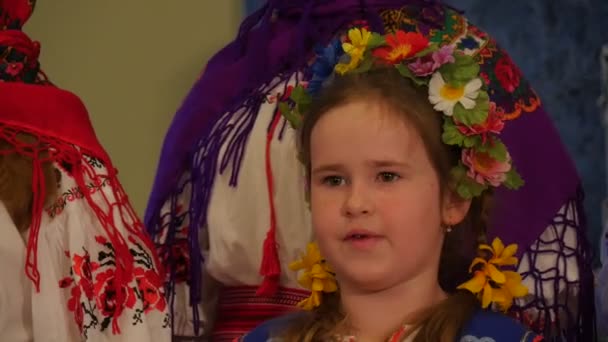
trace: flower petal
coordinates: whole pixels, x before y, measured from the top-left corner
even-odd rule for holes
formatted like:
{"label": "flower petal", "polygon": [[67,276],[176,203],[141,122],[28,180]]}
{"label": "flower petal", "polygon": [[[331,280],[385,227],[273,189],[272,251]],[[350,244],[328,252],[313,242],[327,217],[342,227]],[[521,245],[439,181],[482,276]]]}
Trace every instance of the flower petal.
{"label": "flower petal", "polygon": [[429,94],[439,96],[441,88],[445,85],[445,82],[440,72],[435,72],[431,77],[430,81],[429,82]]}
{"label": "flower petal", "polygon": [[476,78],[472,80],[465,85],[465,93],[467,94],[471,93],[478,92],[481,87],[483,82],[482,82],[480,78]]}
{"label": "flower petal", "polygon": [[489,277],[495,282],[499,284],[504,284],[506,281],[506,276],[492,264],[488,262],[487,266],[486,271]]}
{"label": "flower petal", "polygon": [[518,259],[515,257],[508,257],[506,258],[494,258],[490,260],[490,264],[491,263],[498,266],[502,266],[517,265],[518,263]]}
{"label": "flower petal", "polygon": [[325,279],[324,282],[323,292],[330,293],[330,292],[334,292],[338,290],[336,281],[332,279]]}
{"label": "flower petal", "polygon": [[476,257],[472,262],[469,268],[469,272],[472,272],[473,268],[479,264],[481,264],[485,266],[487,263],[488,262],[484,259],[479,257]]}
{"label": "flower petal", "polygon": [[490,246],[486,244],[480,244],[478,248],[480,250],[486,250],[493,254],[494,254],[494,249]]}
{"label": "flower petal", "polygon": [[494,253],[495,256],[499,257],[502,253],[504,249],[504,245],[500,239],[501,238],[496,237],[492,242],[492,246]]}
{"label": "flower petal", "polygon": [[305,266],[304,264],[301,260],[297,260],[292,262],[289,264],[289,269],[293,271],[297,271],[302,269],[306,267]]}
{"label": "flower petal", "polygon": [[323,291],[324,287],[324,283],[323,280],[315,278],[314,280],[313,278],[311,290],[314,291],[320,292]]}
{"label": "flower petal", "polygon": [[476,103],[475,101],[465,96],[466,97],[463,97],[458,100],[465,109],[472,109],[475,107]]}
{"label": "flower petal", "polygon": [[513,256],[517,253],[518,248],[517,244],[510,244],[504,249],[500,256],[503,258],[507,258]]}
{"label": "flower petal", "polygon": [[350,41],[356,44],[357,41],[358,43],[361,39],[361,31],[357,28],[353,28],[348,31],[348,37]]}
{"label": "flower petal", "polygon": [[528,288],[522,284],[522,279],[520,274],[516,272],[510,271],[505,271],[504,273],[507,279],[505,284],[505,288],[511,293],[513,297],[518,298],[526,296],[528,293]]}
{"label": "flower petal", "polygon": [[482,300],[482,308],[487,308],[491,302],[492,298],[492,287],[488,284],[490,283],[486,283],[483,289]]}
{"label": "flower petal", "polygon": [[465,289],[475,294],[480,292],[483,289],[487,282],[487,278],[483,272],[478,271],[474,274],[473,278],[472,278],[466,282],[458,286],[458,289]]}
{"label": "flower petal", "polygon": [[[440,99],[439,100],[435,105],[434,108],[437,111],[442,112],[446,115],[448,116],[452,116],[453,114],[453,109],[455,104],[456,103],[448,100]],[[431,97],[429,97],[429,100],[431,100]]]}

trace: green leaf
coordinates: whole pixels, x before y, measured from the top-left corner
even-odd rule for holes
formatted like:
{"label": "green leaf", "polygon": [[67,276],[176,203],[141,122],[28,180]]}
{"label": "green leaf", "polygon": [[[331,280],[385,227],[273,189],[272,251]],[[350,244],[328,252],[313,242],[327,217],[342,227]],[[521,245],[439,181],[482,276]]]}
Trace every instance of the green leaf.
{"label": "green leaf", "polygon": [[312,103],[312,99],[305,88],[300,85],[296,85],[293,89],[291,93],[290,98],[292,100],[297,104],[308,104]]}
{"label": "green leaf", "polygon": [[377,33],[372,33],[370,40],[368,41],[367,48],[369,50],[377,48],[377,47],[385,45],[386,43],[384,36],[381,35]]}
{"label": "green leaf", "polygon": [[445,63],[439,70],[446,83],[455,87],[462,87],[472,80],[479,77],[480,67],[476,60],[471,56],[460,54],[455,54],[455,63]]}
{"label": "green leaf", "polygon": [[514,190],[519,188],[523,186],[525,182],[523,180],[519,174],[515,169],[513,166],[510,171],[506,173],[506,179],[504,183],[503,184],[506,188]]}
{"label": "green leaf", "polygon": [[445,116],[443,127],[442,140],[445,144],[449,145],[453,145],[462,146],[463,142],[466,138],[458,129],[451,118]]}
{"label": "green leaf", "polygon": [[505,145],[497,138],[493,138],[483,145],[479,147],[479,151],[488,153],[489,156],[496,160],[500,162],[507,162],[507,149]]}
{"label": "green leaf", "polygon": [[460,183],[463,178],[466,177],[466,170],[463,165],[460,163],[456,166],[451,169],[450,173],[451,181],[455,184],[456,184]]}
{"label": "green leaf", "polygon": [[399,72],[401,75],[413,81],[416,86],[428,86],[429,79],[427,78],[420,78],[415,76],[406,65],[402,64],[396,64],[395,67]]}
{"label": "green leaf", "polygon": [[465,109],[459,102],[454,106],[454,110],[453,115],[455,120],[459,122],[468,126],[471,126],[476,124],[480,124],[486,121],[489,111],[489,97],[486,91],[480,91],[477,98],[475,99],[476,103],[475,107],[471,109]]}
{"label": "green leaf", "polygon": [[426,56],[426,55],[435,51],[439,50],[439,45],[436,43],[430,43],[429,46],[424,49],[420,51],[416,54],[413,56],[416,58]]}
{"label": "green leaf", "polygon": [[478,183],[474,180],[466,176],[461,181],[458,185],[457,190],[458,194],[464,199],[470,199],[474,197],[480,196],[483,191],[487,189],[487,186]]}
{"label": "green leaf", "polygon": [[294,129],[297,129],[301,124],[301,120],[302,122],[300,115],[290,108],[290,106],[285,102],[279,102],[278,104],[278,108],[281,114],[290,124]]}
{"label": "green leaf", "polygon": [[475,146],[478,146],[482,144],[482,140],[480,136],[478,135],[475,135],[471,136],[465,136],[463,143],[463,146],[466,148],[471,148]]}

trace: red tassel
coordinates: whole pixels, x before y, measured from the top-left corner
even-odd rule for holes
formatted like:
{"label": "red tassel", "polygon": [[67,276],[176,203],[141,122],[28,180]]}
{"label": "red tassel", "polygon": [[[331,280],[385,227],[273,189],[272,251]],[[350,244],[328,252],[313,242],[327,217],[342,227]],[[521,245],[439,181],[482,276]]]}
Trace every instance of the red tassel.
{"label": "red tassel", "polygon": [[275,230],[272,226],[268,232],[263,247],[263,257],[260,270],[260,274],[264,276],[263,281],[257,291],[257,295],[264,296],[273,296],[278,290],[281,270],[278,255],[277,245],[275,237]]}
{"label": "red tassel", "polygon": [[32,212],[32,216],[29,235],[27,245],[25,272],[32,282],[37,293],[40,291],[40,274],[38,268],[38,240],[40,229],[42,214],[46,192],[44,177],[42,169],[41,162],[38,158],[40,156],[36,155],[32,159],[33,165],[32,191],[33,195]]}
{"label": "red tassel", "polygon": [[274,201],[274,184],[270,154],[270,148],[272,140],[281,118],[281,115],[277,112],[273,120],[271,128],[267,135],[265,158],[265,165],[267,180],[268,195],[270,211],[270,226],[263,245],[263,254],[260,269],[260,273],[264,278],[257,292],[258,295],[271,296],[277,292],[279,285],[281,269],[278,254],[278,246],[276,240],[276,215]]}

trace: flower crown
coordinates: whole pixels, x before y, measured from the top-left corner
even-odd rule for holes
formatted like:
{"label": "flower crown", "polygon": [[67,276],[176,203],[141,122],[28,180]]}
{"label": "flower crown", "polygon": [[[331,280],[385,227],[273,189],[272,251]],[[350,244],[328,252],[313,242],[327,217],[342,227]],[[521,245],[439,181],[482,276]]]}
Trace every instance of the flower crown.
{"label": "flower crown", "polygon": [[308,108],[325,83],[330,82],[336,74],[363,73],[375,66],[394,66],[402,76],[411,80],[414,85],[427,88],[429,101],[435,110],[444,114],[442,141],[446,144],[461,147],[461,159],[451,172],[457,193],[466,200],[478,196],[489,187],[505,186],[510,189],[517,189],[523,185],[523,180],[515,169],[506,147],[498,137],[504,127],[504,112],[490,101],[486,87],[480,76],[480,66],[473,57],[455,49],[452,45],[441,46],[431,42],[421,33],[398,31],[384,35],[369,31],[365,28],[354,27],[349,30],[346,38],[332,40],[328,46],[316,49],[316,57],[311,68],[312,76],[309,82],[300,84],[292,88],[286,99],[279,103],[279,110],[295,129],[299,126]]}

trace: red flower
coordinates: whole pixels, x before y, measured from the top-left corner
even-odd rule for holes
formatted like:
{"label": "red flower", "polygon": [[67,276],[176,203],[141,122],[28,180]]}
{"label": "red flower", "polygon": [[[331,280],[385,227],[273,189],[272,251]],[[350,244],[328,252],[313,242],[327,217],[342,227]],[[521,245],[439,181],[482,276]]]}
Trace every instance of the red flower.
{"label": "red flower", "polygon": [[497,62],[495,69],[495,74],[501,85],[507,92],[512,93],[519,86],[521,78],[521,73],[519,69],[514,65],[512,61],[509,57],[505,55]]}
{"label": "red flower", "polygon": [[428,46],[429,42],[425,36],[416,32],[406,32],[399,30],[394,34],[386,34],[386,41],[389,46],[375,49],[373,55],[391,64],[397,64],[404,60],[412,57]]}
{"label": "red flower", "polygon": [[[95,281],[94,291],[98,308],[104,316],[114,316],[116,317],[120,315],[125,306],[129,308],[133,308],[136,302],[136,298],[133,290],[123,285],[121,288],[117,288],[118,284],[116,282],[116,274],[113,269],[108,269],[104,272],[97,274]],[[129,282],[125,281],[125,285]]]}
{"label": "red flower", "polygon": [[162,311],[165,309],[166,305],[164,294],[162,290],[163,285],[160,277],[156,272],[149,270],[144,271],[142,268],[136,268],[134,272],[138,288],[143,298],[143,302],[144,312],[147,313],[155,309]]}
{"label": "red flower", "polygon": [[6,73],[14,77],[15,77],[20,74],[24,67],[23,63],[19,62],[12,62],[14,63],[9,63],[7,67],[6,68]]}
{"label": "red flower", "polygon": [[467,136],[476,135],[482,135],[482,141],[485,145],[487,138],[488,133],[499,134],[504,127],[504,120],[503,122],[504,110],[496,106],[496,103],[490,101],[489,107],[489,111],[488,116],[485,122],[481,124],[474,125],[469,127],[460,123],[456,122],[458,130],[463,134]]}

